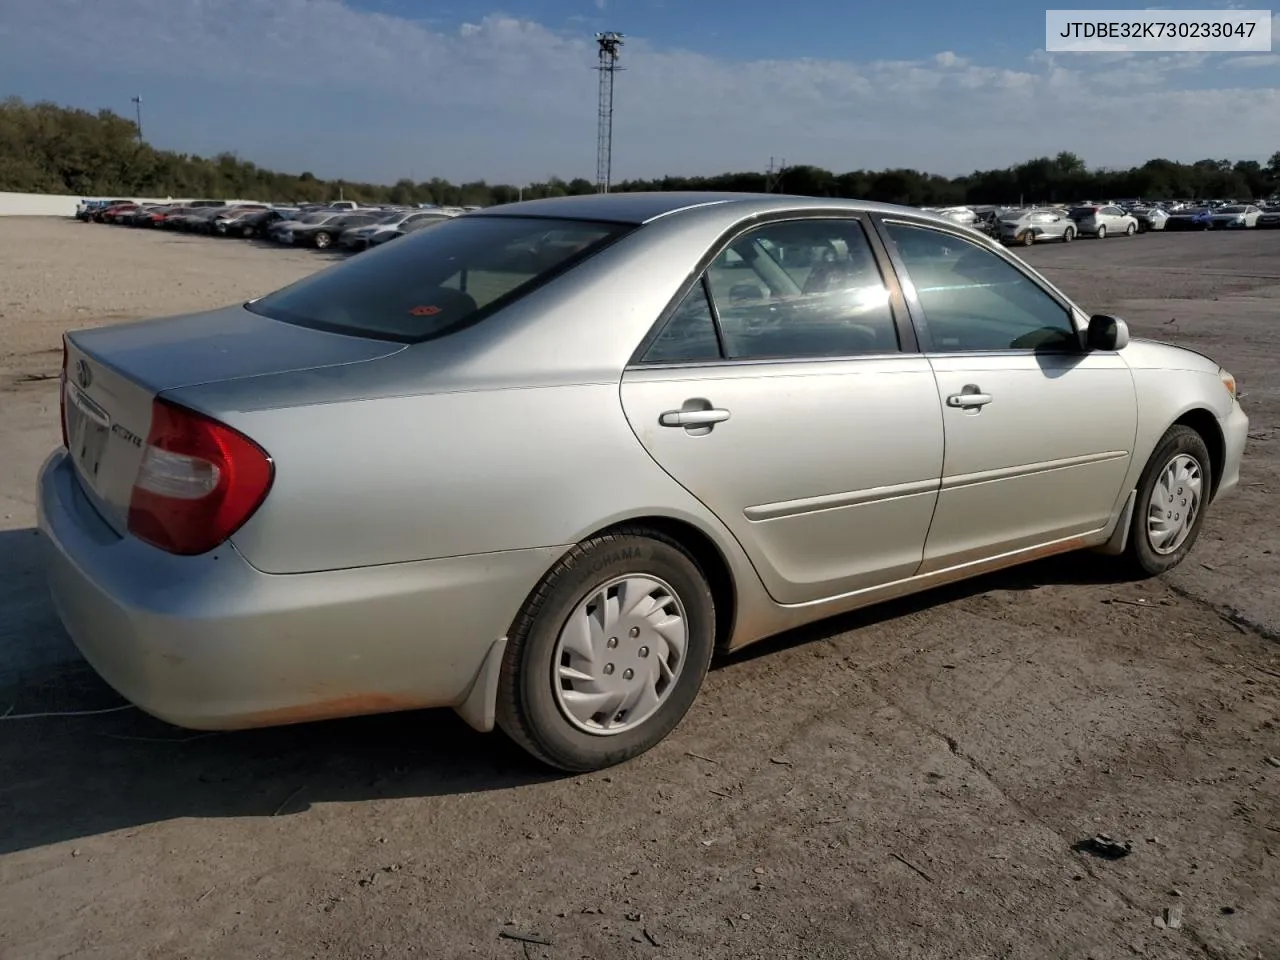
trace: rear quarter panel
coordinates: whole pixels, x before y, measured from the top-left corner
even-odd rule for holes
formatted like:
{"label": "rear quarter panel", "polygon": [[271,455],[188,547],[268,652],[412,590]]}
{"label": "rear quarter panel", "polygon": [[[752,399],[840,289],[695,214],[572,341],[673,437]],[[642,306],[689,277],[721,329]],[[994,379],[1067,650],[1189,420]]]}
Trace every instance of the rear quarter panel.
{"label": "rear quarter panel", "polygon": [[616,382],[521,389],[501,389],[432,394],[292,407],[230,415],[227,422],[253,437],[269,451],[277,464],[274,486],[262,508],[233,537],[234,546],[258,569],[272,573],[296,573],[577,543],[598,528],[631,517],[658,514],[692,522],[720,540],[727,538],[704,508],[657,467],[636,440],[621,411]]}

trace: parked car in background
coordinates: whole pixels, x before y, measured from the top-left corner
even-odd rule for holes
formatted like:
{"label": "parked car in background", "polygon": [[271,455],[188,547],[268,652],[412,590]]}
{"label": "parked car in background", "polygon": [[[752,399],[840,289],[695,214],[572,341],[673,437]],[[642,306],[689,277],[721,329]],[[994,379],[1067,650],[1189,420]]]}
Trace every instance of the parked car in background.
{"label": "parked car in background", "polygon": [[1169,214],[1163,207],[1139,207],[1130,211],[1137,221],[1139,232],[1163,231],[1166,226]]}
{"label": "parked car in background", "polygon": [[[85,658],[111,685],[144,710],[183,727],[233,729],[432,706],[454,708],[478,730],[502,729],[540,761],[563,770],[589,771],[628,760],[664,740],[694,702],[715,649],[734,650],[804,623],[1057,553],[1096,548],[1142,579],[1176,568],[1194,547],[1211,504],[1237,487],[1248,427],[1232,375],[1198,352],[1131,337],[1123,319],[1087,313],[999,243],[948,220],[899,206],[771,195],[653,192],[566,197],[491,208],[438,224],[244,304],[177,318],[77,330],[64,336],[62,444],[41,467],[35,503],[52,603]],[[772,251],[811,251],[784,263]]]}
{"label": "parked car in background", "polygon": [[76,219],[87,222],[94,219],[95,214],[109,207],[129,202],[122,199],[112,200],[83,200],[78,204],[75,214]]}
{"label": "parked car in background", "polygon": [[1029,246],[1040,241],[1053,240],[1071,242],[1077,234],[1075,222],[1061,210],[1039,208],[1023,211],[1012,211],[1001,216],[998,221],[1000,240],[1005,243],[1016,243]]}
{"label": "parked car in background", "polygon": [[1236,204],[1218,207],[1212,211],[1212,226],[1219,229],[1246,228],[1255,228],[1262,213],[1258,206],[1251,204]]}
{"label": "parked car in background", "polygon": [[378,246],[395,239],[403,237],[448,221],[455,215],[444,214],[415,219],[393,230],[375,234],[369,241],[369,247]]}
{"label": "parked car in background", "polygon": [[1273,229],[1280,228],[1280,206],[1267,206],[1260,214],[1257,220],[1256,227],[1262,229]]}
{"label": "parked car in background", "polygon": [[1138,232],[1138,222],[1136,218],[1115,205],[1085,205],[1072,208],[1068,215],[1075,224],[1080,235],[1104,239],[1108,236],[1119,234],[1132,236]]}
{"label": "parked car in background", "polygon": [[320,249],[325,249],[331,246],[345,230],[371,225],[379,218],[377,212],[356,212],[352,213],[341,213],[337,216],[316,224],[301,224],[290,229],[290,243],[300,246],[310,246]]}
{"label": "parked car in background", "polygon": [[1208,230],[1212,228],[1213,222],[1213,208],[1205,207],[1185,206],[1172,212],[1166,222],[1166,230],[1170,231],[1185,230]]}
{"label": "parked car in background", "polygon": [[381,234],[407,233],[412,231],[413,224],[426,224],[450,219],[450,215],[439,211],[395,211],[378,219],[372,224],[350,227],[343,231],[339,243],[345,248],[357,251],[362,250],[373,244],[376,238]]}
{"label": "parked car in background", "polygon": [[328,210],[310,211],[300,211],[296,220],[281,220],[270,224],[267,233],[268,238],[275,242],[292,245],[293,241],[293,230],[315,225],[331,223],[344,215],[341,211]]}
{"label": "parked car in background", "polygon": [[276,208],[263,210],[253,210],[228,221],[218,229],[218,234],[230,237],[249,238],[265,235],[270,228],[276,224],[292,219],[299,214],[295,208]]}

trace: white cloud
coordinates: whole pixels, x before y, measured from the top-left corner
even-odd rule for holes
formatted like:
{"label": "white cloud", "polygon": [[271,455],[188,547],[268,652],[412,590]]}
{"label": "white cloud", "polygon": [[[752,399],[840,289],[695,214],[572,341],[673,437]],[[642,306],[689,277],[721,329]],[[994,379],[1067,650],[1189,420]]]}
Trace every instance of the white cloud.
{"label": "white cloud", "polygon": [[[0,79],[7,61],[73,78],[79,71],[114,72],[139,89],[169,80],[198,85],[210,99],[251,88],[265,102],[281,96],[316,103],[317,117],[290,116],[291,143],[275,146],[272,161],[326,175],[325,161],[364,164],[363,169],[329,169],[326,173],[382,179],[401,175],[410,166],[453,178],[536,179],[551,173],[591,176],[594,169],[596,50],[591,34],[567,35],[530,21],[494,14],[446,31],[420,21],[358,10],[333,0],[21,0],[9,3],[0,35]],[[638,39],[628,37],[616,91],[615,178],[762,168],[770,155],[838,170],[908,166],[952,175],[1070,149],[1095,165],[1121,166],[1157,155],[1194,160],[1210,146],[1188,134],[1203,117],[1232,119],[1214,126],[1214,155],[1263,159],[1272,152],[1280,89],[1256,86],[1258,70],[1219,72],[1217,66],[1269,66],[1276,58],[1198,54],[1051,54],[1035,50],[1018,66],[986,64],[950,51],[922,51],[918,59],[868,62],[815,59],[735,61]],[[333,133],[324,105],[334,96],[367,99],[371,109],[393,103],[398,122],[388,121],[376,151],[347,149],[312,158],[307,122]],[[231,122],[218,131],[227,148],[249,155]],[[88,60],[67,55],[91,46]],[[433,137],[415,132],[430,125]]]}
{"label": "white cloud", "polygon": [[1223,61],[1223,66],[1249,68],[1280,68],[1280,54],[1272,53],[1259,53],[1228,58]]}

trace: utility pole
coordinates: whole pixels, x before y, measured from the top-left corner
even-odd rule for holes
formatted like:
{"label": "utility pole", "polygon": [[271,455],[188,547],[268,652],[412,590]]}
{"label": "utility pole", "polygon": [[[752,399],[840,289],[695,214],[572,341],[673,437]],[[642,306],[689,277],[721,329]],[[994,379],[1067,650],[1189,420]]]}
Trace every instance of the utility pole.
{"label": "utility pole", "polygon": [[136,95],[131,98],[131,102],[135,105],[137,122],[137,135],[139,144],[143,144],[142,109],[142,96]]}
{"label": "utility pole", "polygon": [[622,69],[617,63],[623,40],[622,33],[610,32],[597,33],[599,84],[598,98],[597,193],[609,193],[611,179],[612,137],[614,98],[614,78],[617,71]]}

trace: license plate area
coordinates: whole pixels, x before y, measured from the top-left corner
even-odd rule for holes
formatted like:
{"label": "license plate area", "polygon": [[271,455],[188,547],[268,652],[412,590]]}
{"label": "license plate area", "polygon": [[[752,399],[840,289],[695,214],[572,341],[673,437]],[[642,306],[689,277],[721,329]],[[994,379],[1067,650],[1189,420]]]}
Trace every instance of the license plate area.
{"label": "license plate area", "polygon": [[95,489],[110,435],[111,421],[105,410],[72,384],[67,383],[67,402],[66,408],[69,450],[76,467]]}

